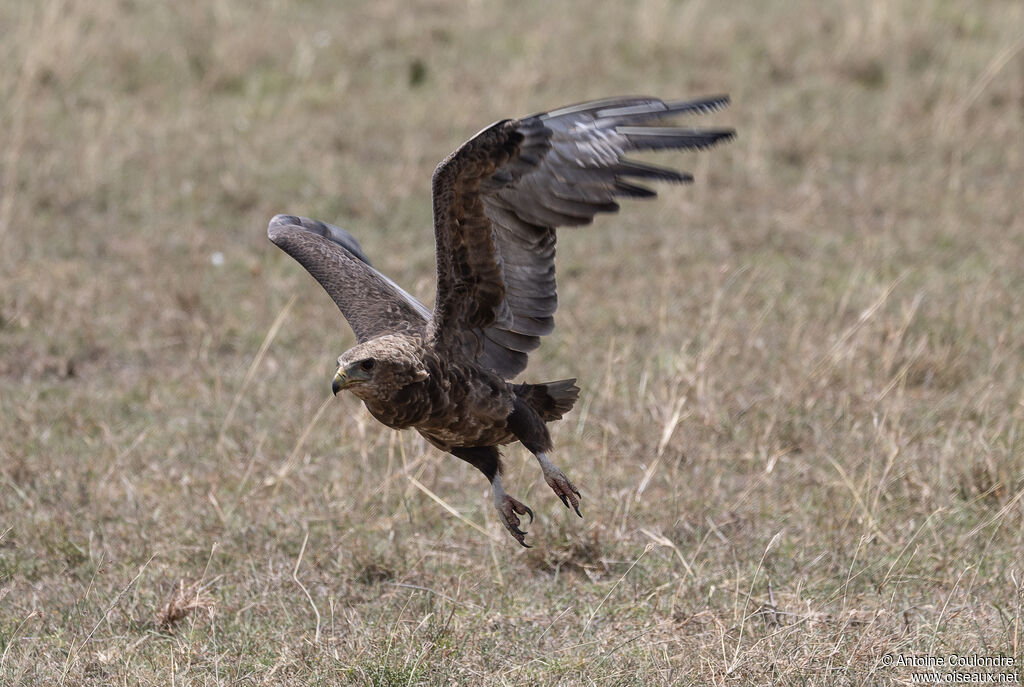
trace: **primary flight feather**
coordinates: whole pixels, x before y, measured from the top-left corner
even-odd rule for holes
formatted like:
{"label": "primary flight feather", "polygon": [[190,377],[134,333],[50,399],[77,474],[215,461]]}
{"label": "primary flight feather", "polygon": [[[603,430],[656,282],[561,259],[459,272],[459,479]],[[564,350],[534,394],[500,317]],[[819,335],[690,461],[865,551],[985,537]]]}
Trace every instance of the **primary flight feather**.
{"label": "primary flight feather", "polygon": [[355,239],[344,230],[313,220],[287,215],[275,215],[268,228],[269,239],[299,262],[327,290],[353,329],[358,344],[341,355],[331,389],[352,391],[378,420],[394,429],[414,428],[433,445],[474,465],[489,479],[500,519],[515,539],[526,546],[518,515],[534,515],[529,508],[503,491],[499,446],[519,441],[537,457],[547,483],[561,500],[579,514],[580,492],[548,456],[552,446],[546,424],[562,417],[575,404],[579,391],[574,379],[537,384],[509,382],[526,367],[528,356],[553,329],[557,301],[554,260],[557,227],[589,224],[596,213],[618,211],[618,197],[647,198],[656,196],[644,183],[693,181],[689,174],[623,158],[631,150],[702,149],[735,136],[731,129],[699,129],[660,125],[667,117],[714,112],[729,104],[726,96],[668,103],[654,98],[616,98],[580,104],[516,120],[504,120],[487,127],[448,156],[434,171],[432,186],[437,275],[436,301],[432,311],[373,267]]}

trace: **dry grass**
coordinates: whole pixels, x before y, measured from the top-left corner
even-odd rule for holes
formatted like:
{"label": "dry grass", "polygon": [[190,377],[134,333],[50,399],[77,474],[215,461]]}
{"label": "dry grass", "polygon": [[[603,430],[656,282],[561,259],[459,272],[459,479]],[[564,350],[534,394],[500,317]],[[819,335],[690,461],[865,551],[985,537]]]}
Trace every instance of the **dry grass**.
{"label": "dry grass", "polygon": [[[151,3],[8,2],[0,5],[0,241],[0,682],[7,684],[909,684],[913,670],[882,666],[883,655],[1008,654],[1024,662],[1024,204],[1024,4],[1012,1],[687,3],[526,3],[501,10],[486,3]],[[511,491],[537,511],[526,552],[500,531],[480,476],[468,466],[376,424],[352,398],[326,402],[333,359],[353,341],[324,293],[263,235],[268,217],[286,211],[340,222],[396,280],[429,299],[433,271],[427,182],[434,163],[486,122],[604,94],[642,92],[674,97],[726,91],[735,105],[713,122],[738,128],[738,141],[705,155],[673,158],[699,180],[561,239],[559,328],[535,357],[529,379],[581,378],[581,405],[555,429],[556,453],[585,496],[583,522],[568,514],[518,448],[508,455]]]}
{"label": "dry grass", "polygon": [[190,582],[187,586],[184,580],[180,580],[178,586],[171,595],[167,603],[156,613],[156,627],[163,631],[171,631],[180,622],[197,610],[206,609],[211,615],[216,604],[214,600],[206,594],[202,586],[197,582]]}

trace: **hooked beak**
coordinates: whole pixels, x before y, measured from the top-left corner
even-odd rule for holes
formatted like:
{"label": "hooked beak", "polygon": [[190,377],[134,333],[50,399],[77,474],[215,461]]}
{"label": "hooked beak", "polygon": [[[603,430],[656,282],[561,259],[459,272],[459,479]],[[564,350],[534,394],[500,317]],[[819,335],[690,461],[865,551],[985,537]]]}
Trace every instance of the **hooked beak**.
{"label": "hooked beak", "polygon": [[352,382],[346,374],[344,368],[339,367],[332,381],[332,391],[335,396],[341,391],[349,387]]}
{"label": "hooked beak", "polygon": [[335,396],[340,391],[359,385],[367,384],[372,378],[372,373],[365,370],[357,363],[349,363],[346,365],[340,365],[334,376],[332,384],[332,390]]}

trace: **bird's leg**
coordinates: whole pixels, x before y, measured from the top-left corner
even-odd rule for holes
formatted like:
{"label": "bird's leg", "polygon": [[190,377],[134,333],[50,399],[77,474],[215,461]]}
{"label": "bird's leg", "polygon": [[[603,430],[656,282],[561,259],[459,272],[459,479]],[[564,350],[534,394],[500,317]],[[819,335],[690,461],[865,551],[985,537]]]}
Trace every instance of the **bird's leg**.
{"label": "bird's leg", "polygon": [[517,515],[528,515],[532,524],[534,516],[532,510],[524,504],[506,493],[503,488],[500,475],[495,474],[491,482],[494,504],[505,527],[520,544],[527,548],[532,548],[524,542],[526,533],[519,528],[520,521]]}
{"label": "bird's leg", "polygon": [[546,456],[552,445],[550,435],[543,420],[537,412],[517,398],[514,403],[514,409],[508,418],[508,428],[519,441],[538,459],[546,482],[567,508],[571,507],[582,518],[579,506],[580,492],[561,470]]}
{"label": "bird's leg", "polygon": [[546,482],[567,508],[571,506],[578,516],[582,518],[579,506],[580,492],[564,473],[550,460],[545,452],[536,452],[535,455],[539,462]]}
{"label": "bird's leg", "polygon": [[526,533],[519,528],[520,522],[518,515],[528,515],[532,524],[534,516],[531,509],[521,502],[507,494],[504,490],[500,475],[501,466],[498,448],[493,446],[484,447],[457,447],[450,450],[452,454],[468,462],[481,471],[487,477],[491,484],[494,504],[503,525],[522,546],[530,548],[524,541]]}

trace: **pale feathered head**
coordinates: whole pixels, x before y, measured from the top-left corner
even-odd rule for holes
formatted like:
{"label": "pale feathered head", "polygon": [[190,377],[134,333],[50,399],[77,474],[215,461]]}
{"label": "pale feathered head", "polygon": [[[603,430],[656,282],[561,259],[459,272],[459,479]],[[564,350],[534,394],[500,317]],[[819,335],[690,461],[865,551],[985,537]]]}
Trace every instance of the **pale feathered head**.
{"label": "pale feathered head", "polygon": [[423,381],[430,376],[422,362],[416,342],[406,335],[386,335],[369,340],[350,349],[338,358],[338,368],[331,387],[334,393],[347,389],[363,400],[375,398],[384,399],[409,384]]}

